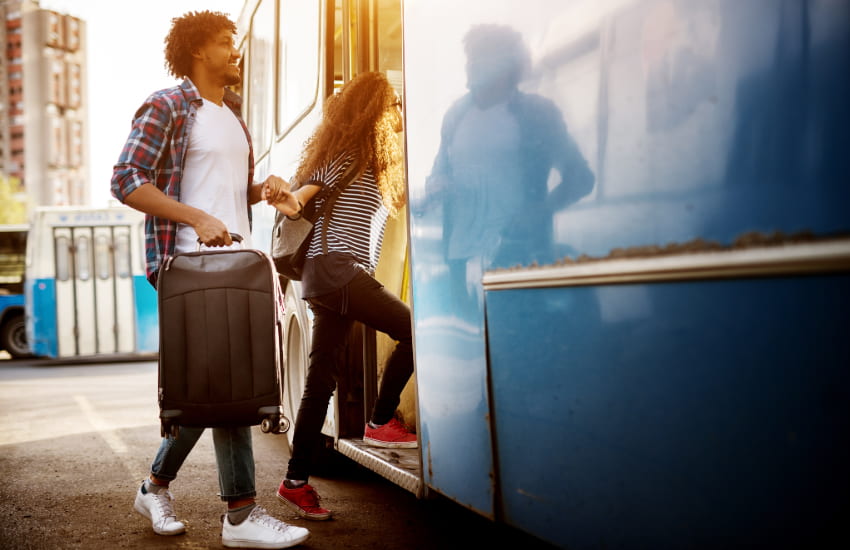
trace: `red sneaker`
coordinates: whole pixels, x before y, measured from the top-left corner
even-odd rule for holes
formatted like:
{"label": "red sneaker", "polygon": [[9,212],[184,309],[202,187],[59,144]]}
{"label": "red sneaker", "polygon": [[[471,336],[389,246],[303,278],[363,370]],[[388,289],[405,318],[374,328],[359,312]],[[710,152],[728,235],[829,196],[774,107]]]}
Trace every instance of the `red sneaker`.
{"label": "red sneaker", "polygon": [[394,418],[387,423],[377,428],[372,428],[367,422],[365,429],[363,440],[366,444],[373,446],[385,448],[416,448],[418,445],[417,436],[406,429],[402,423]]}
{"label": "red sneaker", "polygon": [[284,482],[281,482],[277,495],[279,500],[290,507],[302,518],[313,520],[329,520],[333,512],[323,508],[319,504],[320,499],[314,488],[307,484],[295,489],[290,489],[286,487]]}

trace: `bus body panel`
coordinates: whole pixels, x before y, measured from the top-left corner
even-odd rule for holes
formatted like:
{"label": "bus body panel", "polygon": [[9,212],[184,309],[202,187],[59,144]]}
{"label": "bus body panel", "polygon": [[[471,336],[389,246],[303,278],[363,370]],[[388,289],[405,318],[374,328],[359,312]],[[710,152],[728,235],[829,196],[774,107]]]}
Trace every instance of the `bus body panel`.
{"label": "bus body panel", "polygon": [[133,275],[133,288],[134,306],[137,316],[135,340],[139,352],[146,353],[157,353],[159,348],[158,312],[156,291],[144,274]]}
{"label": "bus body panel", "polygon": [[0,294],[0,320],[2,320],[8,310],[22,308],[24,305],[24,296],[21,294]]}
{"label": "bus body panel", "polygon": [[559,545],[572,548],[615,547],[681,548],[723,546],[733,539],[736,546],[773,547],[812,546],[837,526],[849,481],[850,446],[845,435],[850,432],[850,342],[844,334],[850,323],[850,274],[820,276],[501,290],[487,293],[488,346],[499,470],[499,496],[506,521]]}
{"label": "bus body panel", "polygon": [[[768,538],[834,526],[839,498],[824,488],[829,475],[846,492],[848,479],[836,464],[846,459],[847,395],[848,347],[839,331],[847,326],[849,241],[840,241],[839,275],[824,275],[804,261],[796,273],[708,276],[701,283],[666,279],[622,286],[587,283],[561,288],[482,290],[491,273],[522,274],[543,265],[567,265],[640,256],[651,264],[674,252],[717,250],[722,264],[729,250],[828,240],[850,234],[850,171],[845,130],[850,124],[850,4],[839,2],[632,1],[531,0],[521,6],[507,0],[406,0],[404,7],[406,143],[418,400],[425,480],[435,490],[555,543],[576,548],[617,546],[680,547],[690,542],[754,542],[771,525],[784,525]],[[810,509],[793,518],[798,501],[782,501],[782,490],[795,497],[827,493],[820,518]],[[492,101],[496,89],[512,78],[511,70],[521,71],[521,81],[502,103]],[[486,82],[477,96],[468,95],[475,82]],[[838,458],[824,452],[829,441],[837,446]],[[491,417],[493,459],[480,457],[489,452]]]}
{"label": "bus body panel", "polygon": [[34,354],[38,356],[49,357],[58,357],[58,341],[56,316],[55,285],[55,278],[42,278],[40,279],[28,279],[26,284],[27,336]]}

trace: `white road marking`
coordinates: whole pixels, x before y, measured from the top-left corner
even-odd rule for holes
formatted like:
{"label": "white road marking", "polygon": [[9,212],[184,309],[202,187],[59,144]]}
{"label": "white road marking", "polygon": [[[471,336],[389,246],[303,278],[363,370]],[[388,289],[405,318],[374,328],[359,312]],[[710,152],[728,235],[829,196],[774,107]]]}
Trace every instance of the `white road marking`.
{"label": "white road marking", "polygon": [[89,400],[84,395],[75,394],[73,397],[89,422],[95,430],[102,436],[113,452],[120,455],[128,452],[127,446],[121,438],[116,434],[114,429],[99,415]]}

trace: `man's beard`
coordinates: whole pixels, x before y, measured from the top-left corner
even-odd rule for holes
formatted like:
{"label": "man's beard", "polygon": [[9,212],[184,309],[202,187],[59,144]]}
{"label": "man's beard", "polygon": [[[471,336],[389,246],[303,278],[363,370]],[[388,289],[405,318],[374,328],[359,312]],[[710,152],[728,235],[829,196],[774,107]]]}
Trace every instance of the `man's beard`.
{"label": "man's beard", "polygon": [[230,86],[237,85],[241,83],[241,76],[238,71],[235,75],[233,74],[227,73],[224,78],[226,86]]}

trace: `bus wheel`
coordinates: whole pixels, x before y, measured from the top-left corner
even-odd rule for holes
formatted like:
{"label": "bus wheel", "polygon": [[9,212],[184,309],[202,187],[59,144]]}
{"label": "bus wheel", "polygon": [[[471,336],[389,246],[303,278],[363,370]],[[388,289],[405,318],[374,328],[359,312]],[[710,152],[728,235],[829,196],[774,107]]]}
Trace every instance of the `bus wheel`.
{"label": "bus wheel", "polygon": [[3,325],[0,334],[0,345],[14,358],[23,358],[32,356],[27,340],[26,333],[25,319],[23,313],[19,313],[11,316]]}
{"label": "bus wheel", "polygon": [[[297,296],[295,288],[291,282],[287,282],[284,295],[285,307],[284,332],[284,351],[285,359],[282,364],[283,370],[281,378],[283,384],[284,404],[284,417],[292,419],[296,418],[304,388],[306,380],[307,365],[309,356],[309,338],[311,328],[304,301]],[[282,430],[286,435],[291,449],[294,430]]]}

